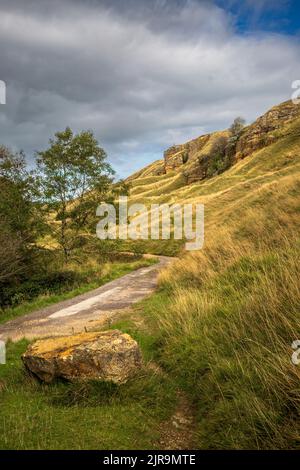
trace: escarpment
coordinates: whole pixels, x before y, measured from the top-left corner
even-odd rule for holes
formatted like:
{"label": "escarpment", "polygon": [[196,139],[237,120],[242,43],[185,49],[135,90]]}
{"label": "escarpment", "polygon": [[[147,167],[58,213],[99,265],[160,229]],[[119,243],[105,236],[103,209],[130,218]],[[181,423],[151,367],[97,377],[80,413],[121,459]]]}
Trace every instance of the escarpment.
{"label": "escarpment", "polygon": [[[299,134],[300,132],[300,106],[295,104],[291,101],[287,101],[272,108],[250,125],[243,127],[238,134],[233,135],[230,129],[225,130],[202,135],[194,139],[183,144],[175,145],[164,151],[163,159],[155,162],[131,176],[128,180],[140,179],[172,175],[177,174],[182,175],[182,180],[188,185],[198,181],[204,180],[224,171],[246,157],[250,156],[259,150],[270,145],[280,139],[288,136],[291,131],[291,125],[299,125]],[[215,152],[218,147],[216,144],[220,139],[226,140],[227,144],[223,148],[222,152]]]}

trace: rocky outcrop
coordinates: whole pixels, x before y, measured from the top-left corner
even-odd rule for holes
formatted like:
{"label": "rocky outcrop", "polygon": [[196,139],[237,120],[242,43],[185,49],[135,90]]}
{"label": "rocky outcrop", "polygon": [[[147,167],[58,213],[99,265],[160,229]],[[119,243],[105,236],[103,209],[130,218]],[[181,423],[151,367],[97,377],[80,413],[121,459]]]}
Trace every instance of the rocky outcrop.
{"label": "rocky outcrop", "polygon": [[180,168],[184,165],[193,163],[196,159],[197,155],[203,148],[208,142],[211,136],[209,135],[204,135],[184,144],[171,147],[164,152],[164,156],[165,172],[167,173],[175,170]]}
{"label": "rocky outcrop", "polygon": [[183,146],[173,146],[165,151],[164,154],[165,169],[166,173],[167,173],[176,169],[180,167],[184,164],[184,150]]}
{"label": "rocky outcrop", "polygon": [[[164,159],[146,168],[147,172],[142,170],[143,176],[160,176],[171,172],[182,173],[185,179],[187,185],[214,175],[209,169],[214,157],[211,151],[212,144],[217,137],[225,136],[234,140],[226,155],[229,155],[230,166],[240,160],[250,155],[254,152],[273,143],[277,140],[288,135],[291,130],[289,124],[300,117],[300,105],[293,104],[292,101],[288,101],[274,107],[260,117],[252,124],[244,128],[240,135],[231,136],[229,130],[203,135],[184,144],[172,146],[164,152]],[[139,175],[134,175],[133,178],[139,178]]]}
{"label": "rocky outcrop", "polygon": [[274,107],[262,116],[257,119],[254,123],[246,128],[237,142],[236,152],[234,160],[237,161],[253,153],[253,152],[271,144],[282,136],[276,132],[280,129],[284,129],[285,125],[300,116],[300,106],[293,104],[292,101],[288,101]]}
{"label": "rocky outcrop", "polygon": [[209,160],[210,160],[208,155],[202,155],[202,156],[193,161],[191,165],[185,170],[184,169],[183,173],[186,179],[186,184],[191,184],[197,181],[200,181],[206,178],[209,165]]}
{"label": "rocky outcrop", "polygon": [[44,382],[49,383],[57,378],[61,378],[69,380],[80,380],[95,379],[119,384],[125,382],[137,372],[142,367],[142,357],[138,344],[127,334],[122,333],[117,330],[109,330],[111,331],[84,333],[71,336],[65,336],[49,338],[37,341],[28,347],[27,351],[23,354],[22,359],[27,369]]}
{"label": "rocky outcrop", "polygon": [[[300,106],[294,105],[290,100],[274,107],[262,116],[257,119],[252,125],[246,127],[237,141],[235,152],[232,159],[233,163],[252,154],[253,152],[271,144],[279,138],[283,136],[288,132],[285,126],[295,119],[300,117]],[[207,170],[209,163],[209,154],[202,151],[208,149],[210,144],[219,133],[213,133],[205,135],[184,144],[171,147],[164,154],[165,169],[166,173],[176,170],[181,170],[186,178],[187,184],[207,178]],[[222,134],[226,134],[225,130]]]}

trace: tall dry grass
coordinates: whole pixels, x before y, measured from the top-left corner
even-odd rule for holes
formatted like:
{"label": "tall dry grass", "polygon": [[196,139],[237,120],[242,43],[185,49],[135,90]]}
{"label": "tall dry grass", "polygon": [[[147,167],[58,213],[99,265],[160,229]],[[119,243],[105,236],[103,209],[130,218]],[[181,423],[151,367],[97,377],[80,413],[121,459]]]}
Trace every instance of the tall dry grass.
{"label": "tall dry grass", "polygon": [[210,214],[204,249],[200,252],[187,254],[162,273],[160,277],[160,285],[168,291],[171,300],[169,306],[158,313],[157,320],[163,333],[163,359],[165,366],[178,376],[182,385],[191,395],[197,408],[199,448],[252,448],[267,449],[300,448],[300,367],[291,363],[291,342],[300,338],[300,245],[299,240],[300,212],[299,208],[300,192],[298,177],[294,175],[249,195],[246,203],[241,200],[241,212],[237,213],[235,204],[232,214],[227,206],[227,218],[221,226],[219,211]]}

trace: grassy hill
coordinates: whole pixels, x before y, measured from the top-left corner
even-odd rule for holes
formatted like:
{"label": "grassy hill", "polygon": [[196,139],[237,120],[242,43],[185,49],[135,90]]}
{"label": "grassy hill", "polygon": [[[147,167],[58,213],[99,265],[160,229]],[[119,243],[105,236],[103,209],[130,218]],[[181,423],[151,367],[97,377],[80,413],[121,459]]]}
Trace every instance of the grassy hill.
{"label": "grassy hill", "polygon": [[[20,357],[27,347],[27,341],[7,345],[7,365],[0,368],[0,391],[3,405],[0,410],[0,427],[5,430],[0,439],[0,447],[6,449],[233,449],[300,449],[300,367],[291,362],[293,340],[300,339],[300,240],[300,107],[288,102],[273,108],[251,125],[244,128],[236,140],[229,166],[217,165],[211,150],[217,137],[229,135],[227,131],[210,134],[167,150],[163,160],[155,162],[129,178],[131,184],[130,201],[146,204],[168,202],[200,202],[205,204],[205,242],[203,250],[185,253],[182,242],[169,240],[117,243],[120,249],[178,255],[178,259],[160,274],[158,291],[146,300],[122,312],[104,328],[117,328],[135,338],[142,349],[145,366],[139,375],[120,388],[96,382],[72,384],[60,382],[47,386],[38,383],[24,372]],[[118,275],[131,267],[117,265],[104,277]]]}
{"label": "grassy hill", "polygon": [[[242,132],[229,170],[211,177],[202,177],[195,171],[198,180],[188,184],[186,166],[193,169],[196,161],[201,167],[201,156],[205,155],[214,135],[205,138],[198,149],[191,151],[190,143],[172,149],[165,154],[165,160],[156,162],[131,177],[131,201],[149,204],[161,202],[200,202],[205,204],[205,246],[200,252],[182,253],[179,260],[160,275],[160,293],[144,308],[155,320],[160,336],[160,363],[177,378],[181,386],[191,398],[197,414],[197,447],[205,448],[300,448],[300,367],[291,363],[292,341],[300,338],[300,274],[299,270],[300,182],[300,108],[288,102],[275,107]],[[188,148],[190,153],[186,162],[178,160],[178,154]],[[154,242],[149,242],[148,249],[155,250]]]}
{"label": "grassy hill", "polygon": [[[173,154],[168,150],[165,154],[165,160],[160,160],[155,162],[128,179],[131,186],[130,198],[131,202],[143,203],[147,205],[154,203],[183,203],[188,202],[204,204],[206,213],[206,240],[210,239],[210,230],[216,231],[216,227],[227,225],[232,228],[235,220],[239,222],[240,217],[257,207],[257,200],[270,200],[271,207],[275,188],[291,184],[294,179],[296,184],[299,166],[300,108],[287,101],[281,105],[275,107],[250,126],[245,127],[239,139],[231,166],[228,170],[210,177],[203,177],[199,171],[203,166],[203,158],[207,156],[213,140],[222,133],[217,132],[205,137],[204,146],[201,137],[192,141],[193,146],[198,140],[198,147],[190,149],[190,157],[186,163],[176,163],[177,148]],[[145,246],[144,240],[140,245],[142,251],[161,252],[163,242],[156,243],[152,242]],[[178,147],[187,148],[191,147],[191,142]],[[177,250],[179,245],[174,242],[174,254]],[[175,159],[174,168],[170,168],[172,159]],[[170,251],[170,242],[166,248]],[[194,182],[189,183],[189,179]]]}

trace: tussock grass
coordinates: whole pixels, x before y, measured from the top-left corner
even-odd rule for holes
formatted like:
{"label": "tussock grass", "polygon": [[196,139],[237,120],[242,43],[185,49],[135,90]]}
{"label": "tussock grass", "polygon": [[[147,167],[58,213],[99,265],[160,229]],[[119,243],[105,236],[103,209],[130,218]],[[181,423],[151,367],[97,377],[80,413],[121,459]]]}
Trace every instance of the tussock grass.
{"label": "tussock grass", "polygon": [[205,247],[199,252],[187,253],[160,274],[160,293],[144,306],[153,318],[160,333],[159,356],[161,365],[177,379],[178,385],[188,393],[195,405],[198,425],[197,436],[199,448],[236,449],[300,449],[300,367],[291,363],[292,342],[300,337],[300,236],[300,168],[299,119],[285,127],[280,139],[237,163],[223,174],[189,185],[175,188],[166,195],[154,190],[160,179],[162,188],[166,175],[151,180],[151,198],[147,198],[147,184],[144,192],[139,190],[139,196],[145,204],[153,202],[205,203]]}
{"label": "tussock grass", "polygon": [[203,251],[186,255],[163,272],[160,277],[161,287],[168,291],[171,300],[168,308],[162,309],[156,319],[163,333],[162,360],[165,366],[175,374],[196,403],[198,411],[198,442],[200,448],[271,449],[300,448],[300,367],[291,363],[291,341],[300,338],[300,267],[300,243],[299,238],[300,216],[299,206],[300,194],[298,174],[281,181],[267,185],[252,193],[241,204],[243,211],[236,214],[234,203],[232,215],[228,207],[228,217],[222,225],[218,225],[220,215],[216,212],[211,214],[207,240]]}

